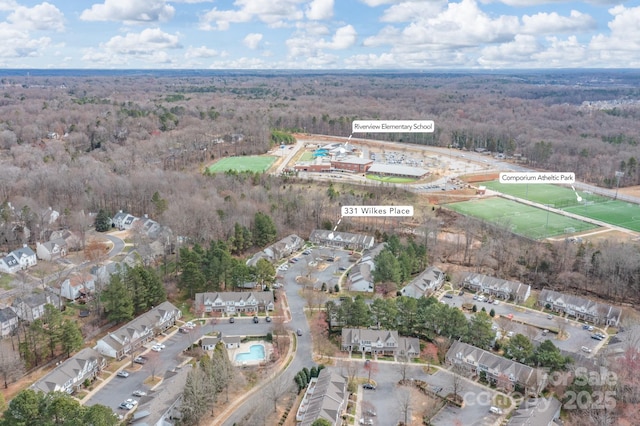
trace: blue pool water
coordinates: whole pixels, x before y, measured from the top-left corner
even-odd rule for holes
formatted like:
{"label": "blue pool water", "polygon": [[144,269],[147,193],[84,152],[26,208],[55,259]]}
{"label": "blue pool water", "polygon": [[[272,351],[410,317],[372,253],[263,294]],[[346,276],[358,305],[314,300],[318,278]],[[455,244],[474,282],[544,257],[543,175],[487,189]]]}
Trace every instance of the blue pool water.
{"label": "blue pool water", "polygon": [[265,360],[265,352],[264,345],[257,344],[259,345],[250,345],[249,352],[245,352],[236,354],[235,359],[236,362],[253,361],[261,361]]}

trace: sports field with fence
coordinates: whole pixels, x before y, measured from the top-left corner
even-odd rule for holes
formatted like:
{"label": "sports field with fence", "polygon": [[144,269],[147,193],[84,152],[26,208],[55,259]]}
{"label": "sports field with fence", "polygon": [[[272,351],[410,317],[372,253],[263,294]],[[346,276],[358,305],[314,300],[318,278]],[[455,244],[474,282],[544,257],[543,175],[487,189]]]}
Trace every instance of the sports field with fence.
{"label": "sports field with fence", "polygon": [[501,184],[497,181],[481,183],[488,188],[509,195],[546,205],[585,217],[595,219],[613,225],[640,232],[640,206],[635,204],[609,198],[583,191],[575,191],[569,186],[546,184]]}
{"label": "sports field with fence", "polygon": [[447,207],[462,214],[478,217],[497,226],[506,228],[517,234],[525,236],[529,238],[538,239],[584,231],[596,228],[595,225],[558,214],[548,210],[535,207],[498,197],[487,198],[448,204]]}
{"label": "sports field with fence", "polygon": [[223,158],[214,164],[208,167],[208,171],[211,173],[216,173],[225,172],[231,170],[238,172],[259,172],[257,173],[265,172],[275,162],[276,158],[275,156],[239,156],[237,157],[229,157]]}

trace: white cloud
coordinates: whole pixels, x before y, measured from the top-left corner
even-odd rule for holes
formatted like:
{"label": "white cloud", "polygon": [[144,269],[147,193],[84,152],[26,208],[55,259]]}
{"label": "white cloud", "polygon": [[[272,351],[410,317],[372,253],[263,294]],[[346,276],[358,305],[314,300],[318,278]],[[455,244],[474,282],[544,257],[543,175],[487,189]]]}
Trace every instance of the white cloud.
{"label": "white cloud", "polygon": [[[543,6],[547,6],[551,4],[558,3],[567,3],[566,0],[481,0],[481,2],[486,4],[495,3],[502,3],[509,6],[516,7]],[[585,0],[586,4],[587,3],[598,5],[611,5],[619,3],[619,0]]]}
{"label": "white cloud", "polygon": [[312,0],[312,2],[310,3],[306,12],[306,17],[311,20],[323,20],[331,18],[333,15],[334,0]]}
{"label": "white cloud", "polygon": [[132,61],[139,60],[150,63],[157,64],[168,64],[174,61],[166,50],[174,49],[178,49],[182,47],[179,42],[179,36],[163,32],[157,28],[150,28],[137,33],[130,32],[123,36],[115,36],[105,43],[100,44],[99,49],[87,49],[82,59],[86,61],[108,64],[111,66],[115,65],[128,64]]}
{"label": "white cloud", "polygon": [[30,38],[28,32],[19,29],[2,21],[0,24],[0,38],[3,42],[0,45],[0,57],[7,58],[19,58],[41,56],[44,51],[50,47],[51,39],[47,37],[43,37],[35,39]]}
{"label": "white cloud", "polygon": [[402,41],[405,44],[425,44],[445,47],[456,46],[473,46],[484,43],[505,41],[511,38],[517,31],[519,27],[518,17],[503,15],[491,17],[479,8],[475,0],[463,0],[459,3],[449,3],[446,9],[436,16],[412,23],[404,29]]}
{"label": "white cloud", "polygon": [[250,58],[244,57],[237,59],[213,62],[209,66],[210,69],[261,69],[280,68],[271,63],[265,62],[258,58],[252,57]]}
{"label": "white cloud", "polygon": [[243,41],[244,45],[248,47],[250,49],[254,49],[258,48],[259,44],[263,37],[263,35],[259,33],[250,33],[245,37]]}
{"label": "white cloud", "polygon": [[384,26],[376,35],[368,37],[363,41],[363,45],[368,47],[372,47],[390,44],[392,44],[396,41],[400,42],[399,41],[401,37],[401,30],[395,27],[391,26]]}
{"label": "white cloud", "polygon": [[16,1],[12,0],[0,0],[0,10],[3,11],[11,11],[15,10],[19,7],[20,7]]}
{"label": "white cloud", "polygon": [[545,50],[531,56],[536,60],[538,67],[578,67],[586,65],[594,66],[594,63],[590,63],[592,59],[584,45],[580,44],[575,36],[570,36],[565,40],[561,40],[555,37],[549,37],[545,40],[549,43]]}
{"label": "white cloud", "polygon": [[555,12],[549,13],[540,13],[531,16],[525,15],[522,18],[523,25],[521,33],[538,35],[559,33],[580,32],[596,29],[598,24],[590,15],[584,14],[573,9],[568,17],[561,16]]}
{"label": "white cloud", "polygon": [[422,18],[436,15],[441,11],[443,6],[447,4],[447,0],[439,0],[435,1],[406,1],[392,6],[385,10],[380,20],[383,22],[408,22],[418,20]]}
{"label": "white cloud", "polygon": [[386,4],[400,3],[402,0],[359,0],[363,3],[369,6],[374,7],[380,6]]}
{"label": "white cloud", "polygon": [[635,59],[636,63],[640,56],[640,28],[637,23],[640,22],[640,7],[628,8],[621,5],[609,9],[609,13],[615,18],[607,24],[610,30],[610,35],[599,34],[593,37],[588,45],[590,49],[601,52],[602,56],[609,61],[615,60],[631,66],[632,59]]}
{"label": "white cloud", "polygon": [[237,0],[233,3],[239,8],[232,10],[220,10],[214,8],[206,13],[201,17],[200,28],[207,30],[227,30],[232,23],[244,23],[258,20],[268,25],[273,28],[285,26],[287,22],[300,20],[305,16],[298,6],[306,0],[280,0],[276,1],[254,0]]}
{"label": "white cloud", "polygon": [[524,68],[531,66],[531,60],[532,56],[541,50],[542,46],[538,43],[537,38],[531,35],[516,35],[513,41],[496,45],[488,46],[482,49],[478,62],[481,66],[495,68],[508,66],[514,62],[520,64]]}
{"label": "white cloud", "polygon": [[335,50],[340,50],[348,48],[355,44],[357,37],[357,33],[355,29],[352,25],[347,25],[337,29],[330,42],[324,40],[320,40],[318,44],[320,48],[323,48]]}
{"label": "white cloud", "polygon": [[63,31],[65,27],[64,22],[64,15],[57,7],[49,3],[45,2],[30,8],[22,6],[17,6],[11,14],[7,17],[7,21],[24,30],[42,30]]}
{"label": "white cloud", "polygon": [[205,46],[195,47],[191,46],[186,49],[185,58],[189,59],[204,58],[208,58],[217,56],[220,54],[215,50],[209,48]]}
{"label": "white cloud", "polygon": [[86,9],[80,14],[80,19],[88,21],[113,21],[136,22],[148,22],[167,21],[173,17],[175,10],[173,6],[166,4],[166,0],[105,0],[103,4],[94,4],[90,9]]}

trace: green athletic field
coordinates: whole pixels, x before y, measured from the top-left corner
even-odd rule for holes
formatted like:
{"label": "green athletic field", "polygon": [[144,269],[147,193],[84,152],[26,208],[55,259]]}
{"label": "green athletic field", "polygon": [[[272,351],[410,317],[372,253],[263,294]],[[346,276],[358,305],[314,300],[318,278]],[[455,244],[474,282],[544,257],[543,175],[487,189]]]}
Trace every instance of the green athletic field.
{"label": "green athletic field", "polygon": [[576,194],[569,186],[564,186],[548,184],[501,184],[495,181],[481,183],[486,187],[499,192],[542,204],[550,204],[552,207],[628,229],[640,232],[640,206],[622,201],[615,200],[577,190],[577,195],[583,199],[579,203]]}
{"label": "green athletic field", "polygon": [[[549,184],[502,184],[497,181],[479,183],[490,189],[505,194],[542,204],[549,204],[556,208],[561,209],[568,207],[581,205],[577,198],[576,193],[572,190],[570,186],[564,186]],[[582,199],[582,203],[586,202],[598,203],[607,201],[608,199],[604,197],[579,191],[578,194]]]}
{"label": "green athletic field", "polygon": [[265,172],[275,161],[277,157],[271,156],[244,156],[240,157],[227,157],[220,160],[208,168],[209,173],[217,173],[232,170],[239,172]]}
{"label": "green athletic field", "polygon": [[586,217],[599,220],[606,223],[618,226],[635,231],[640,232],[640,206],[635,204],[625,202],[618,200],[610,200],[605,202],[593,204],[585,204],[568,208],[564,208],[563,210]]}
{"label": "green athletic field", "polygon": [[538,208],[502,198],[493,197],[489,198],[448,204],[447,207],[462,214],[473,216],[506,228],[517,234],[536,239],[541,239],[554,236],[593,229],[597,226]]}
{"label": "green athletic field", "polygon": [[369,174],[367,174],[366,177],[368,179],[384,182],[393,183],[409,183],[414,182],[418,179],[413,178],[396,176],[381,176]]}

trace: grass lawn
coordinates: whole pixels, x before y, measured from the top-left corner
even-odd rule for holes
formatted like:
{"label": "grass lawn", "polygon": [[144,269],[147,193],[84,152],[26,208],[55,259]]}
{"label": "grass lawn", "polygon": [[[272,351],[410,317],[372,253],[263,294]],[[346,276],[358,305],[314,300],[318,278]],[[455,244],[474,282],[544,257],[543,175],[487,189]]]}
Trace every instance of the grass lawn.
{"label": "grass lawn", "polygon": [[381,176],[369,174],[367,174],[366,178],[369,179],[383,182],[396,183],[411,183],[416,181],[418,179],[406,177],[390,176]]}
{"label": "grass lawn", "polygon": [[265,172],[275,161],[277,157],[271,156],[243,156],[241,157],[231,157],[223,158],[208,168],[209,173],[214,173],[225,172],[231,170],[238,172]]}
{"label": "grass lawn", "polygon": [[611,199],[579,190],[577,194],[583,200],[579,203],[576,194],[570,187],[557,185],[545,184],[501,184],[495,181],[481,183],[488,188],[502,193],[542,204],[549,204],[556,208],[572,213],[628,229],[640,232],[640,206],[622,201]]}
{"label": "grass lawn", "polygon": [[306,151],[300,156],[299,161],[309,161],[313,160],[313,153],[308,151]]}
{"label": "grass lawn", "polygon": [[[577,199],[576,193],[572,190],[570,186],[564,186],[549,184],[502,184],[497,181],[491,181],[480,183],[489,189],[497,191],[502,193],[542,204],[550,204],[556,208],[563,209],[567,207],[577,206],[581,205]],[[578,195],[585,201],[600,203],[609,200],[604,197],[580,191],[577,191]]]}
{"label": "grass lawn", "polygon": [[511,402],[509,398],[503,395],[499,394],[495,396],[494,401],[494,405],[498,407],[503,409],[507,409],[511,406]]}
{"label": "grass lawn", "polygon": [[638,205],[616,200],[611,200],[601,203],[576,206],[563,209],[569,212],[601,221],[635,231],[640,231],[640,206]]}
{"label": "grass lawn", "polygon": [[552,212],[498,197],[488,198],[448,204],[447,207],[462,214],[473,216],[509,229],[514,233],[535,239],[541,239],[553,236],[592,229],[597,226],[558,214]]}
{"label": "grass lawn", "polygon": [[8,285],[12,282],[13,278],[12,276],[8,274],[0,273],[0,287],[6,290],[7,290],[11,287]]}

